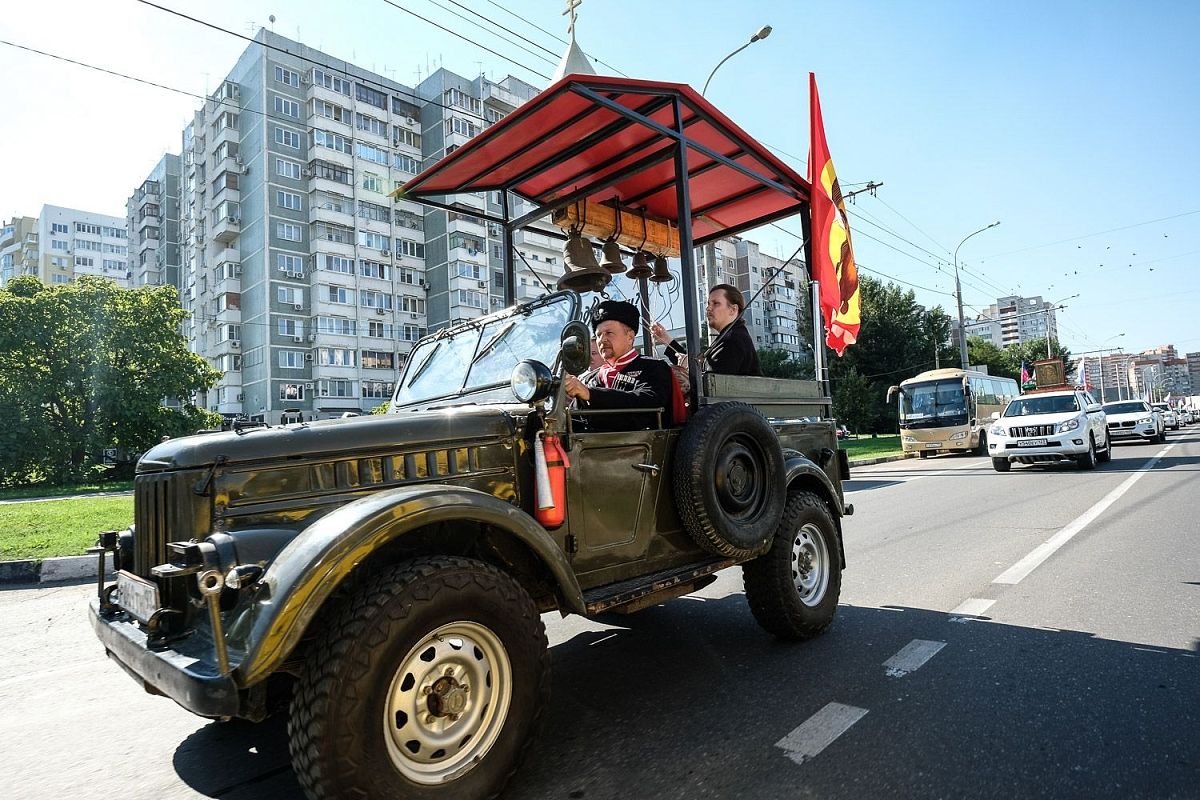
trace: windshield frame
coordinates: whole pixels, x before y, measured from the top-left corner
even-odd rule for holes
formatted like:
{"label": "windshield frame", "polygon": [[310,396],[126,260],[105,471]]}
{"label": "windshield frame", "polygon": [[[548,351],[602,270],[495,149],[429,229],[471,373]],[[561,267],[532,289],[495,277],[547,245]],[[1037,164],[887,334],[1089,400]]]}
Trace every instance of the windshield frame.
{"label": "windshield frame", "polygon": [[[1149,414],[1153,412],[1153,408],[1144,402],[1139,400],[1126,400],[1122,401],[1116,401],[1104,405],[1103,409],[1106,414]],[[1138,405],[1140,408],[1129,410],[1116,410],[1116,406],[1122,405]]]}
{"label": "windshield frame", "polygon": [[[1086,410],[1086,403],[1081,403],[1079,395],[1073,393],[1064,395],[1044,395],[1032,394],[1022,395],[1013,399],[1003,411],[1002,417],[1006,419],[1014,419],[1024,417],[1052,415],[1080,414]],[[1009,413],[1028,404],[1039,404],[1038,401],[1046,401],[1048,400],[1069,400],[1075,407],[1071,409],[1059,410],[1038,410],[1025,413]]]}
{"label": "windshield frame", "polygon": [[[933,420],[950,420],[970,416],[970,406],[971,400],[964,391],[961,377],[946,377],[927,380],[902,385],[898,409],[899,420],[903,423],[923,422]],[[912,411],[912,401],[915,396],[931,396],[933,400],[932,413],[919,415]],[[939,395],[944,396],[946,388],[950,388],[961,403],[943,403],[938,401]],[[938,412],[942,408],[946,408],[947,412]],[[945,424],[958,424],[949,421]]]}
{"label": "windshield frame", "polygon": [[[563,324],[578,318],[580,305],[578,293],[560,290],[527,303],[515,305],[428,335],[415,344],[399,378],[389,404],[389,412],[457,401],[470,396],[493,391],[509,386],[509,376],[482,384],[472,384],[470,378],[476,367],[497,351],[493,346],[489,352],[481,352],[481,347],[498,343],[519,326],[517,315],[528,317],[542,309],[563,303],[567,304]],[[424,376],[426,370],[437,367],[434,363],[438,350],[448,343],[456,341],[463,352],[469,347],[469,353],[462,365],[461,376],[456,389],[414,398],[402,398],[405,390],[413,380]],[[552,371],[557,369],[560,357],[557,348],[551,367]],[[506,319],[516,323],[499,336],[504,329]],[[485,343],[483,334],[487,331],[491,331]]]}

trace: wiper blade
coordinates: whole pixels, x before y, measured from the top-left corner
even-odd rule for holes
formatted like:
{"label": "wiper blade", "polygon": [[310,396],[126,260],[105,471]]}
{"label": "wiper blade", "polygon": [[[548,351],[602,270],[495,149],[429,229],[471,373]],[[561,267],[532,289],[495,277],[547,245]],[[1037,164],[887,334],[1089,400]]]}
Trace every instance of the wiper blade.
{"label": "wiper blade", "polygon": [[412,376],[408,379],[407,384],[410,386],[421,377],[432,361],[434,356],[440,349],[442,344],[439,342],[434,345],[429,354],[421,363],[417,368]]}
{"label": "wiper blade", "polygon": [[499,345],[515,326],[517,320],[513,319],[508,322],[479,352],[471,363],[472,367],[489,354]]}

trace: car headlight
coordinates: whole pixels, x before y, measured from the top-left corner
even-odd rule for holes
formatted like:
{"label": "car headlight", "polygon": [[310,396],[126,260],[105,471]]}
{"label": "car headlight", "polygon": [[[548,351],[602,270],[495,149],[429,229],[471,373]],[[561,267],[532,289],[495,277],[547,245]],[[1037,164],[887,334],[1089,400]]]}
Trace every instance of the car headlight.
{"label": "car headlight", "polygon": [[1064,432],[1078,429],[1080,426],[1080,421],[1078,417],[1059,424],[1058,429],[1059,432]]}
{"label": "car headlight", "polygon": [[1007,435],[1007,431],[1004,427],[1000,425],[996,425],[989,429],[989,435],[996,437],[1003,437]]}
{"label": "car headlight", "polygon": [[961,440],[967,438],[969,432],[965,431],[961,431],[954,434],[949,437],[951,441]]}
{"label": "car headlight", "polygon": [[1153,417],[1145,417],[1137,421],[1137,424],[1141,425],[1142,424],[1149,424],[1153,422]]}
{"label": "car headlight", "polygon": [[916,443],[916,441],[915,437],[911,436],[905,436],[902,440],[906,443]]}
{"label": "car headlight", "polygon": [[527,403],[539,402],[549,396],[555,388],[552,375],[548,367],[536,360],[525,360],[520,362],[514,367],[510,381],[513,394],[520,402]]}

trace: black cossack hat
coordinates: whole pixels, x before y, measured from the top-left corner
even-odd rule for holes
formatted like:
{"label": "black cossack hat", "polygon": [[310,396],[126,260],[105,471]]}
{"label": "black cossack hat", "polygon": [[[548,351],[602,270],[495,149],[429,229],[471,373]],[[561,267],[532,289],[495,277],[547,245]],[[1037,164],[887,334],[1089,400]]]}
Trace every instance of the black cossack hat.
{"label": "black cossack hat", "polygon": [[591,323],[594,331],[602,321],[614,320],[623,324],[636,332],[639,327],[640,318],[637,308],[631,303],[625,301],[607,300],[598,304],[593,311],[591,317]]}

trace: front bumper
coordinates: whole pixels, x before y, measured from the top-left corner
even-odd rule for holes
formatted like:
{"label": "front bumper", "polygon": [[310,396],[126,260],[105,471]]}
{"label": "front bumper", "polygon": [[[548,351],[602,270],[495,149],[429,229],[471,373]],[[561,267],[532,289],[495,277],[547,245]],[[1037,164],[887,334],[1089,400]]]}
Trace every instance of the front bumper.
{"label": "front bumper", "polygon": [[1137,439],[1151,440],[1157,436],[1157,428],[1152,423],[1139,425],[1131,428],[1119,427],[1121,428],[1109,428],[1108,433],[1112,442],[1129,441]]}
{"label": "front bumper", "polygon": [[1018,443],[1026,439],[1011,437],[988,437],[988,454],[994,458],[1008,458],[1037,457],[1036,461],[1056,458],[1073,459],[1077,456],[1087,454],[1089,445],[1086,430],[1073,430],[1067,432],[1036,438],[1045,439],[1045,445],[1035,446],[1022,446]]}
{"label": "front bumper", "polygon": [[106,614],[101,611],[99,598],[93,598],[89,605],[89,619],[108,655],[122,667],[150,693],[168,697],[187,710],[204,717],[232,717],[238,714],[240,703],[238,687],[230,676],[222,676],[215,665],[185,651],[189,640],[177,643],[178,648],[148,646],[147,635],[136,621],[129,620],[124,613]]}

